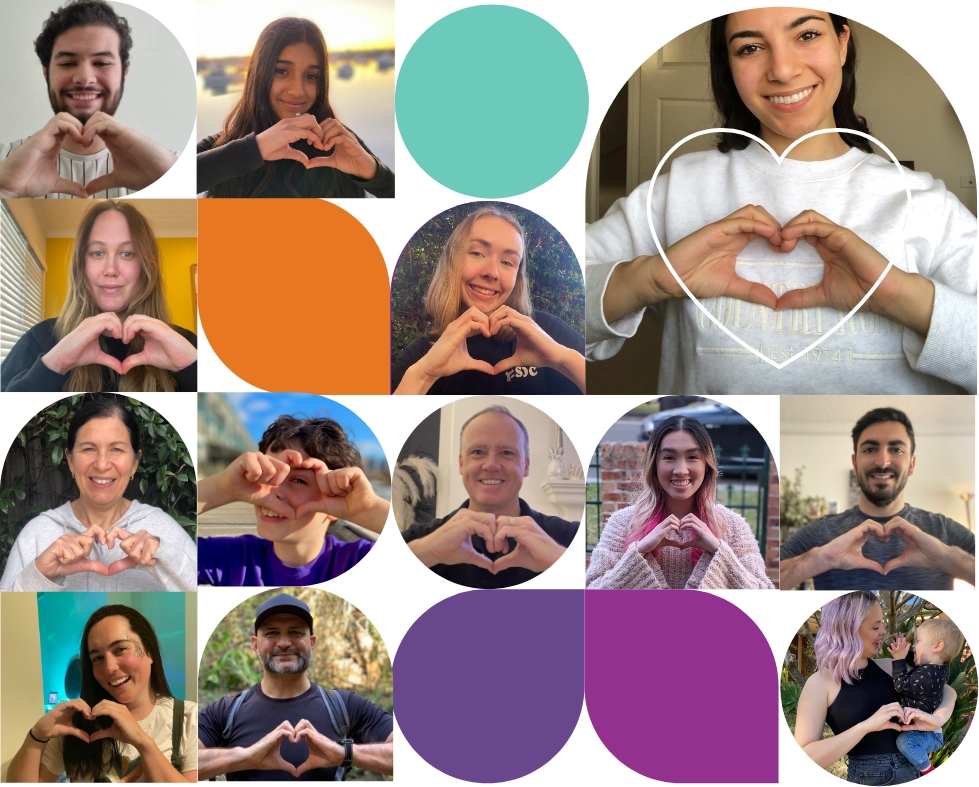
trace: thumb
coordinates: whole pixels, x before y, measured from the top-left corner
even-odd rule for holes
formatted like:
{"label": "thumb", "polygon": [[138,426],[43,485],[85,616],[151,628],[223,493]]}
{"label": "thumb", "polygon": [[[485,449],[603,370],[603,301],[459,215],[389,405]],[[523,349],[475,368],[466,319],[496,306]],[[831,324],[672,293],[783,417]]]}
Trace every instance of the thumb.
{"label": "thumb", "polygon": [[881,569],[878,564],[872,561],[873,565],[878,567],[877,569],[881,574],[886,575],[893,570],[907,565],[907,564],[902,555],[888,561]]}
{"label": "thumb", "polygon": [[467,552],[467,556],[465,562],[487,570],[487,571],[494,572],[494,562],[487,557],[475,551]]}
{"label": "thumb", "polygon": [[105,576],[109,575],[107,567],[102,563],[87,558],[62,566],[62,573],[66,575],[84,572],[89,572],[99,574]]}
{"label": "thumb", "polygon": [[519,562],[517,549],[516,550],[496,560],[493,564],[493,573],[497,574],[508,568],[515,567],[521,567]]}
{"label": "thumb", "polygon": [[[126,357],[121,364],[116,359],[112,359],[118,366],[117,371],[121,374],[126,374],[133,368],[137,366],[150,364],[145,350]],[[110,366],[107,362],[105,365]]]}
{"label": "thumb", "polygon": [[112,738],[116,735],[114,724],[113,726],[103,730],[98,730],[89,735],[89,741],[92,742],[106,738]]}
{"label": "thumb", "polygon": [[304,153],[291,147],[287,146],[281,158],[294,160],[307,166],[309,165],[309,159]]}
{"label": "thumb", "polygon": [[84,187],[87,196],[91,196],[101,191],[116,188],[123,188],[126,186],[119,181],[115,172],[95,178]]}
{"label": "thumb", "polygon": [[124,374],[129,370],[124,368],[124,364],[119,362],[116,358],[101,351],[97,355],[94,363],[108,367],[120,374]]}
{"label": "thumb", "polygon": [[69,194],[79,198],[86,199],[90,193],[86,191],[86,187],[81,184],[63,178],[59,178],[54,184],[54,186],[49,193],[60,193]]}
{"label": "thumb", "polygon": [[137,567],[138,563],[136,559],[131,557],[127,557],[116,561],[110,564],[106,568],[107,576],[113,576],[126,570]]}

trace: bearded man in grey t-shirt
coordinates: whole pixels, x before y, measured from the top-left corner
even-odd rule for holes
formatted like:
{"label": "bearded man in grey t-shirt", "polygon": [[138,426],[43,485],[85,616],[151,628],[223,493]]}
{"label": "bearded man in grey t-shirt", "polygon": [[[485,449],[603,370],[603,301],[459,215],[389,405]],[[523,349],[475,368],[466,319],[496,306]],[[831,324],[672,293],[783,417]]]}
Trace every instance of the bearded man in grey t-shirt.
{"label": "bearded man in grey t-shirt", "polygon": [[825,516],[804,526],[781,546],[780,561],[781,588],[790,590],[812,576],[816,590],[950,590],[955,577],[975,585],[975,536],[968,529],[942,515],[918,509],[904,503],[904,488],[915,466],[913,426],[905,413],[894,408],[878,408],[863,415],[852,431],[854,450],[852,464],[861,492],[858,506],[842,513]]}

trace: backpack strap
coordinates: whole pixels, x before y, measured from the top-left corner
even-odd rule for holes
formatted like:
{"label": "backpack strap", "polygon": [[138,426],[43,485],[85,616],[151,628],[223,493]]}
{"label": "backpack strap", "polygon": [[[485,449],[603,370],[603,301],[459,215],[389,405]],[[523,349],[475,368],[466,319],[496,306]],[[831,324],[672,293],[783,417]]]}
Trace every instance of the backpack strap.
{"label": "backpack strap", "polygon": [[235,716],[237,712],[251,688],[249,688],[239,693],[232,702],[231,708],[224,728],[222,732],[222,745],[227,746],[231,738]]}
{"label": "backpack strap", "polygon": [[326,706],[332,726],[340,738],[337,742],[344,746],[345,758],[342,765],[338,766],[335,773],[335,781],[343,781],[352,764],[353,752],[352,748],[353,742],[348,736],[350,724],[347,709],[342,697],[336,689],[325,690],[322,686],[316,686]]}
{"label": "backpack strap", "polygon": [[182,772],[183,760],[184,759],[181,753],[183,734],[185,701],[181,699],[174,698],[172,729],[172,751],[170,761],[173,766],[178,772]]}

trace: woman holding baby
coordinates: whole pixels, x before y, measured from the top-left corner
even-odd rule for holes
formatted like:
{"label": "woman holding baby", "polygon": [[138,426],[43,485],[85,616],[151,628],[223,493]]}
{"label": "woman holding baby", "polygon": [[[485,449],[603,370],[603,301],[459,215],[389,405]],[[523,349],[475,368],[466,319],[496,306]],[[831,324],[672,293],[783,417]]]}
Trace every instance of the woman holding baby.
{"label": "woman holding baby", "polygon": [[[856,591],[832,600],[823,606],[815,647],[818,671],[807,679],[798,703],[795,738],[808,756],[820,767],[827,768],[846,754],[847,758],[847,780],[860,784],[899,784],[919,777],[919,769],[901,753],[901,744],[907,742],[907,732],[938,732],[950,716],[956,699],[956,692],[945,684],[938,693],[940,700],[932,713],[910,705],[897,689],[898,683],[893,676],[894,658],[875,658],[881,649],[887,633],[880,599],[871,591]],[[926,654],[922,643],[934,644],[930,635],[915,647],[915,660],[924,664],[948,645],[949,653],[956,643],[946,642],[933,654]],[[890,647],[892,654],[900,658],[908,654],[906,643],[899,641]],[[834,734],[824,739],[823,730],[827,723]]]}
{"label": "woman holding baby", "polygon": [[642,480],[634,505],[611,514],[590,559],[586,577],[587,588],[646,588],[773,589],[754,535],[745,519],[716,502],[717,462],[712,440],[703,425],[691,417],[676,415],[661,422],[650,436],[642,466]]}

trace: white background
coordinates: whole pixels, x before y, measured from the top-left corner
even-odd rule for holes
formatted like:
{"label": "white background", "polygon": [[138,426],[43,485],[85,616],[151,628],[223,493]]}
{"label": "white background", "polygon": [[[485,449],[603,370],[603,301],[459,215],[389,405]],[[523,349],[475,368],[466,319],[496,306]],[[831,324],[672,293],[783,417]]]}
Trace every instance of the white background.
{"label": "white background", "polygon": [[[592,143],[609,103],[641,62],[673,37],[715,15],[755,4],[705,0],[695,3],[606,2],[581,4],[522,0],[520,6],[545,18],[569,40],[581,59],[590,88],[588,125],[574,157],[558,175],[534,191],[507,199],[542,215],[560,231],[583,260],[585,174]],[[950,98],[975,151],[979,137],[976,97],[975,30],[979,12],[962,2],[900,3],[842,2],[831,10],[869,25],[907,49],[929,71]],[[393,656],[410,624],[429,606],[461,590],[421,567],[402,542],[392,520],[373,551],[358,567],[324,586],[359,607],[377,626]],[[361,221],[375,237],[391,271],[404,244],[423,222],[446,208],[470,200],[435,183],[416,166],[399,139],[397,143],[398,200],[343,201],[342,206]],[[605,750],[584,712],[569,743],[549,764],[518,782],[527,785],[579,784],[642,784],[650,781],[625,768]],[[748,591],[716,592],[744,610],[766,634],[778,664],[799,624],[833,594]],[[561,423],[584,462],[610,424],[645,396],[587,397],[537,397],[527,399]],[[444,397],[337,396],[368,423],[392,459],[416,423],[448,399]],[[446,0],[399,0],[397,7],[397,67],[416,38],[431,24],[465,4]],[[196,53],[194,4],[188,0],[131,0],[165,23],[184,45],[193,63]],[[805,756],[780,723],[780,778],[783,783],[837,785],[836,778],[823,773]],[[718,396],[752,420],[779,461],[778,397]],[[200,593],[198,643],[201,650],[220,618],[255,590],[203,588]],[[396,782],[408,785],[460,784],[420,760],[396,728]],[[524,588],[583,588],[584,527],[564,559]],[[3,394],[0,445],[8,445],[24,421],[57,396],[53,394]],[[979,642],[978,614],[973,591],[926,593],[960,625],[969,641]],[[195,192],[193,149],[191,144],[172,172],[139,194],[143,197],[191,197]],[[192,394],[141,396],[169,419],[190,442],[196,433],[196,404]],[[200,389],[211,391],[253,390],[219,362],[200,333]],[[929,777],[929,785],[960,784],[975,767],[979,736],[974,730],[953,758]],[[712,740],[738,721],[737,708],[706,708],[702,727],[689,732],[701,742],[704,756],[711,756]],[[724,679],[723,646],[735,647],[738,631],[714,631],[713,638],[720,644],[716,674],[702,676],[705,682]],[[513,131],[513,144],[519,144],[519,125],[501,108],[496,123]],[[651,742],[650,756],[672,756]],[[773,672],[770,690],[777,699],[777,675]],[[509,731],[501,730],[497,747],[504,745]],[[669,713],[669,708],[651,708],[650,713]],[[282,4],[283,13],[302,11]]]}

